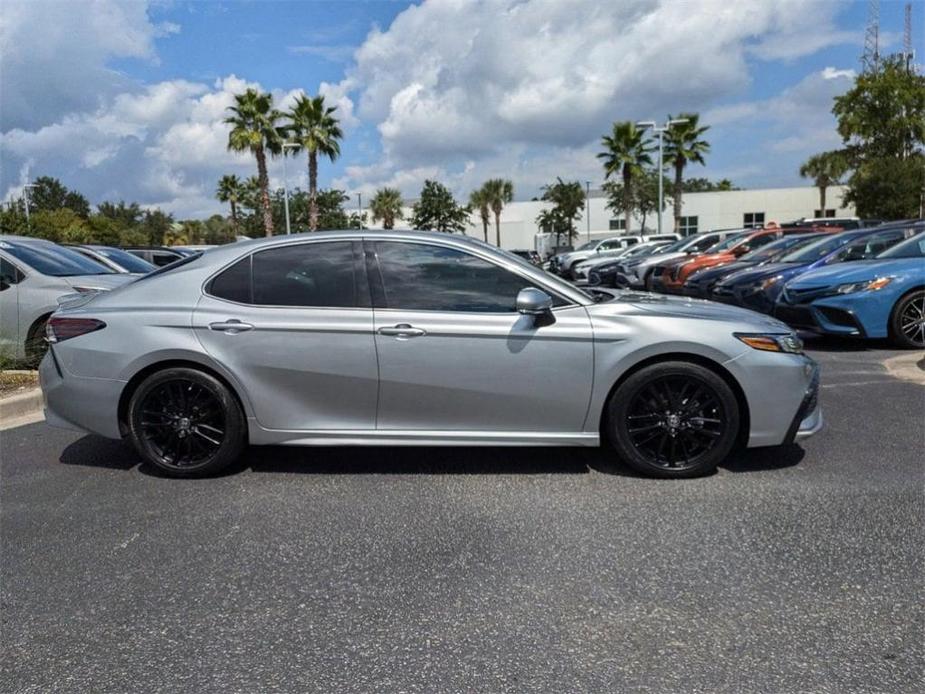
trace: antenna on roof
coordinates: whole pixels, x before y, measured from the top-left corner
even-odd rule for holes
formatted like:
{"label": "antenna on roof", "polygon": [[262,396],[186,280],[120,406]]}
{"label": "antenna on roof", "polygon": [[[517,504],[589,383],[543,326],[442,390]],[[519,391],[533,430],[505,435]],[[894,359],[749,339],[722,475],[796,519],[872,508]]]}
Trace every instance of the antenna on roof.
{"label": "antenna on roof", "polygon": [[864,48],[861,59],[862,69],[863,72],[876,72],[879,67],[879,34],[880,4],[879,0],[869,0],[868,5],[868,15],[865,33]]}

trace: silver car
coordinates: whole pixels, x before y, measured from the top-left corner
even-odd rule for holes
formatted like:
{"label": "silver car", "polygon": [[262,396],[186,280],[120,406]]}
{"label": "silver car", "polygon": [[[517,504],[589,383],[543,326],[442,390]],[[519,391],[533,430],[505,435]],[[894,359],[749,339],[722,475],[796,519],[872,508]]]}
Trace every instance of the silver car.
{"label": "silver car", "polygon": [[131,281],[131,276],[117,274],[111,269],[72,250],[42,239],[4,235],[0,235],[0,349],[7,355],[17,359],[40,357],[45,350],[44,329],[46,320],[58,307],[58,299],[69,294],[84,292],[104,291]]}
{"label": "silver car", "polygon": [[637,293],[592,296],[510,254],[464,236],[404,231],[354,231],[291,235],[224,246],[151,273],[114,292],[88,296],[62,308],[49,320],[47,334],[52,347],[40,367],[48,423],[131,441],[145,461],[174,477],[211,474],[239,459],[246,445],[500,445],[611,446],[619,458],[645,474],[683,478],[713,471],[737,446],[777,446],[814,433],[823,425],[817,401],[818,369],[790,329],[775,319],[731,306]]}
{"label": "silver car", "polygon": [[638,258],[621,265],[619,270],[628,284],[629,288],[638,289],[651,289],[651,279],[652,272],[657,265],[688,255],[694,255],[705,252],[711,247],[731,236],[743,234],[750,230],[735,229],[700,233],[680,240],[664,249],[659,253]]}
{"label": "silver car", "polygon": [[88,244],[84,245],[70,245],[66,246],[91,259],[106,266],[117,273],[126,273],[139,275],[147,273],[155,269],[154,265],[139,257],[121,249],[108,246]]}

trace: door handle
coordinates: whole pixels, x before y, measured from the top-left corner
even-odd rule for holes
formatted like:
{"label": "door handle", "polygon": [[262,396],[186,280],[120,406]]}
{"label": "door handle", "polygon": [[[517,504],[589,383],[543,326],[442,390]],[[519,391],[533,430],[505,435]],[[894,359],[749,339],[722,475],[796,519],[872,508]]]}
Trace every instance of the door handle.
{"label": "door handle", "polygon": [[392,327],[383,327],[378,330],[379,335],[402,337],[406,338],[426,335],[426,331],[422,329],[416,328],[408,324],[403,323]]}
{"label": "door handle", "polygon": [[236,334],[247,331],[252,330],[254,326],[236,319],[230,319],[226,321],[211,323],[209,325],[210,330],[224,332],[227,334]]}

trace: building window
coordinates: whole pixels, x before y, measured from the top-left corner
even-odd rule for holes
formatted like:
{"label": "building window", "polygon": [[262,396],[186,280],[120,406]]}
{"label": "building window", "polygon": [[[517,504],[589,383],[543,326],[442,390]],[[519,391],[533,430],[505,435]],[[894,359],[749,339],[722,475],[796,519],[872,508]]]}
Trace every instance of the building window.
{"label": "building window", "polygon": [[609,230],[625,230],[625,219],[609,219]]}
{"label": "building window", "polygon": [[817,209],[814,212],[814,218],[818,219],[825,218],[834,218],[836,215],[836,209],[826,209],[823,214],[821,210]]}
{"label": "building window", "polygon": [[765,212],[751,212],[743,214],[743,226],[746,228],[760,228],[764,226],[765,220]]}
{"label": "building window", "polygon": [[692,235],[698,233],[698,216],[683,216],[679,218],[679,231],[683,237],[684,236]]}

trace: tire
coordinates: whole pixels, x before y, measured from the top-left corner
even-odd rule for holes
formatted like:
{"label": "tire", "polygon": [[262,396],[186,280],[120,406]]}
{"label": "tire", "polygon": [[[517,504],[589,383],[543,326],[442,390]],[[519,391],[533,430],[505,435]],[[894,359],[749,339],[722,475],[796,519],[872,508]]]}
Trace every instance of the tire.
{"label": "tire", "polygon": [[169,368],[150,375],[137,387],[130,399],[128,409],[129,438],[142,458],[167,476],[181,478],[209,476],[221,471],[239,459],[246,443],[246,421],[237,400],[227,386],[213,376],[193,368]]}
{"label": "tire", "polygon": [[47,321],[50,316],[43,316],[34,323],[30,328],[24,344],[24,352],[27,364],[32,368],[36,368],[41,361],[48,349],[48,344],[45,338],[45,330]]}
{"label": "tire", "polygon": [[611,396],[606,409],[605,433],[620,459],[635,470],[647,476],[666,478],[689,478],[710,474],[724,461],[736,445],[741,420],[737,399],[725,380],[709,369],[689,362],[673,361],[649,365],[630,375]]}
{"label": "tire", "polygon": [[920,349],[925,348],[925,309],[925,289],[919,289],[911,292],[900,298],[891,311],[889,323],[889,334],[892,341],[898,347],[908,349]]}

